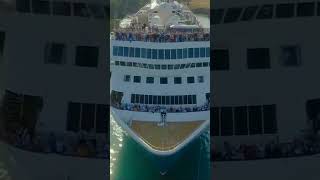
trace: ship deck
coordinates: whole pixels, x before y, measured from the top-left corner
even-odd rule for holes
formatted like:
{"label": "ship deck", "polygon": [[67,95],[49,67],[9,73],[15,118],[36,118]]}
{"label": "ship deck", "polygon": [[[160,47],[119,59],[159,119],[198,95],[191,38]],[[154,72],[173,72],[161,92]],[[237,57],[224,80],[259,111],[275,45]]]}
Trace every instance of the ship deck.
{"label": "ship deck", "polygon": [[199,128],[201,124],[205,122],[204,120],[195,121],[187,122],[167,122],[165,126],[159,126],[157,122],[148,122],[144,121],[132,120],[131,128],[141,139],[155,150],[164,151],[172,150],[181,143],[189,136],[198,128]]}

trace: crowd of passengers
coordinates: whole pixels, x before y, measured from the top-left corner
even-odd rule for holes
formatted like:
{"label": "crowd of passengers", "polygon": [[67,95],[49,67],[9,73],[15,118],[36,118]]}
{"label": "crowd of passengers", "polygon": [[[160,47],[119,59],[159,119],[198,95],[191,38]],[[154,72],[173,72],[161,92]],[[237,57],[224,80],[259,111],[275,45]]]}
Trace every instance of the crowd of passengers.
{"label": "crowd of passengers", "polygon": [[210,34],[206,32],[202,29],[193,30],[193,32],[184,32],[173,29],[169,29],[164,31],[153,28],[152,30],[146,31],[147,30],[127,29],[115,30],[114,38],[115,40],[128,41],[134,41],[155,42],[164,43],[169,42],[175,42],[196,41],[210,41]]}
{"label": "crowd of passengers", "polygon": [[227,142],[224,142],[224,146],[223,150],[219,151],[213,149],[212,152],[211,159],[214,161],[219,161],[242,160],[252,160],[274,158],[281,158],[301,156],[306,155],[310,155],[320,153],[320,140],[319,136],[312,139],[301,138],[297,138],[287,143],[279,143],[276,141],[272,141],[268,143],[264,144],[243,144],[236,146],[231,144]]}
{"label": "crowd of passengers", "polygon": [[62,134],[56,134],[52,132],[44,134],[38,134],[32,135],[28,128],[20,127],[15,132],[7,133],[6,137],[2,137],[7,143],[15,146],[22,149],[34,152],[45,153],[55,153],[68,156],[73,156],[93,158],[109,158],[109,147],[108,143],[104,140],[97,138],[94,131],[84,132],[86,131],[81,131],[77,133],[70,132]]}
{"label": "crowd of passengers", "polygon": [[156,105],[135,104],[128,104],[124,103],[118,104],[120,103],[116,103],[112,106],[118,109],[131,111],[144,112],[160,113],[161,112],[173,113],[186,112],[191,112],[208,111],[210,107],[208,105],[208,103],[207,103],[202,106],[185,107],[179,106],[181,107],[172,107]]}

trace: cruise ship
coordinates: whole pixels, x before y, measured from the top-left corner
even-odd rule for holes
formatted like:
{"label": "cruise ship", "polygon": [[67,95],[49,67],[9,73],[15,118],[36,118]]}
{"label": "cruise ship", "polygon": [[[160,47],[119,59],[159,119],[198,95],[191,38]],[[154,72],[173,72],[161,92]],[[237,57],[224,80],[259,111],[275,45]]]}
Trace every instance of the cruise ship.
{"label": "cruise ship", "polygon": [[156,160],[162,174],[166,173],[182,151],[208,127],[210,123],[210,41],[210,32],[208,28],[204,28],[187,6],[171,0],[153,0],[143,7],[135,14],[129,15],[120,22],[118,27],[113,29],[111,35],[111,82],[110,86],[111,102],[111,113],[119,125]]}
{"label": "cruise ship", "polygon": [[[211,24],[214,28],[210,31],[214,34],[213,56],[217,59],[212,64],[211,83],[214,87],[213,104],[211,111],[211,143],[213,151],[225,152],[224,144],[227,142],[234,147],[238,147],[243,144],[262,146],[273,141],[284,146],[291,143],[307,134],[313,134],[319,131],[320,89],[316,82],[319,75],[319,50],[318,46],[320,39],[319,35],[320,5],[317,1],[303,0],[299,1],[281,0],[263,0],[259,1],[249,0],[213,0],[211,12]],[[235,157],[236,161],[213,162],[214,166],[211,173],[218,179],[289,179],[319,179],[318,165],[319,155],[308,154],[301,157],[261,158],[266,155],[258,155],[257,160],[252,161],[250,156],[246,161],[243,157]]]}
{"label": "cruise ship", "polygon": [[[36,180],[45,179],[75,179],[79,180],[98,179],[105,179],[108,175],[108,154],[105,150],[109,139],[107,135],[109,114],[108,100],[109,84],[107,78],[109,74],[109,64],[106,63],[107,49],[106,25],[108,14],[106,10],[108,6],[106,1],[100,0],[9,0],[0,2],[0,138],[0,147],[1,151],[0,164],[5,164],[12,179]],[[77,138],[80,133],[85,134],[91,134],[90,138],[95,146],[95,151],[86,152],[86,143],[78,142]],[[48,136],[51,142],[56,142],[56,146],[47,146]],[[18,133],[22,128],[26,133],[23,137]]]}

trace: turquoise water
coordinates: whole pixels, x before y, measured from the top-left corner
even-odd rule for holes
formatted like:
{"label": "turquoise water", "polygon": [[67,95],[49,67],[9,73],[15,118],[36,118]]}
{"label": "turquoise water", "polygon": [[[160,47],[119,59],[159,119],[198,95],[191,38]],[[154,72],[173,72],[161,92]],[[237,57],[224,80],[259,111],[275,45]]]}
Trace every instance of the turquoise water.
{"label": "turquoise water", "polygon": [[166,175],[160,175],[159,170],[147,154],[145,150],[123,131],[119,125],[115,121],[111,115],[111,137],[110,141],[111,145],[110,150],[110,166],[111,180],[163,180],[161,179],[170,180],[210,180],[210,144],[209,131],[204,132],[202,135],[186,148],[186,151],[183,152],[180,157]]}

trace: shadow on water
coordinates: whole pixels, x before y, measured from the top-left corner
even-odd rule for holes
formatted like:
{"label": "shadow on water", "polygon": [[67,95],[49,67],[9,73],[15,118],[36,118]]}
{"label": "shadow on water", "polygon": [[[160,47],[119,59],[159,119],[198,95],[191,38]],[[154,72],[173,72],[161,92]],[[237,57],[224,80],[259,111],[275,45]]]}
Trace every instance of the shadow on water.
{"label": "shadow on water", "polygon": [[[148,153],[142,146],[137,143],[130,137],[126,135],[123,135],[122,143],[123,145],[121,149],[119,149],[117,156],[113,157],[117,159],[113,161],[113,173],[110,178],[113,180],[151,180],[163,180],[161,179],[170,180],[177,180],[181,179],[186,180],[210,180],[210,159],[209,132],[207,131],[192,143],[188,145],[179,158],[176,162],[173,162],[173,165],[166,175],[160,175],[159,169],[151,159]],[[111,144],[116,144],[118,143],[111,142]],[[114,137],[113,140],[117,140]]]}

